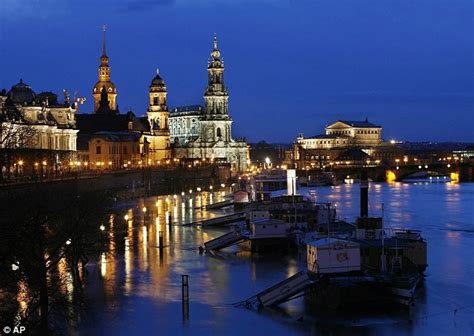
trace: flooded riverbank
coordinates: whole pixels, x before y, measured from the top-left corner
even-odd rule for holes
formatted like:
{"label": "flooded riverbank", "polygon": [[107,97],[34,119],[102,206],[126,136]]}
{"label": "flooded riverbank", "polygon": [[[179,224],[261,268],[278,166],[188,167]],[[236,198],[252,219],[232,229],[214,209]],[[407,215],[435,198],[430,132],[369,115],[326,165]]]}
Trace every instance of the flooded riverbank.
{"label": "flooded riverbank", "polygon": [[[226,228],[184,227],[180,225],[225,214],[226,210],[206,211],[201,205],[222,200],[225,196],[219,192],[155,197],[119,204],[114,222],[108,229],[115,242],[113,251],[102,256],[98,263],[89,265],[85,288],[87,300],[86,312],[79,323],[79,334],[89,335],[166,334],[219,334],[232,335],[266,333],[285,334],[354,334],[370,335],[415,334],[472,334],[474,327],[474,261],[471,257],[474,240],[474,184],[391,184],[371,184],[369,214],[380,215],[384,203],[386,227],[408,227],[421,230],[428,241],[428,267],[424,287],[419,291],[416,306],[410,311],[404,309],[329,313],[315,312],[300,299],[283,304],[279,308],[258,312],[235,308],[230,304],[240,301],[305,268],[305,255],[273,255],[253,256],[234,247],[215,255],[199,255],[198,246],[226,231]],[[317,188],[317,201],[332,201],[337,205],[338,217],[352,220],[359,212],[358,184]],[[183,319],[181,300],[181,274],[190,274],[190,302],[189,319]],[[158,247],[161,234],[165,245],[161,252]],[[112,226],[126,228],[121,233]],[[169,226],[169,214],[173,225]]]}

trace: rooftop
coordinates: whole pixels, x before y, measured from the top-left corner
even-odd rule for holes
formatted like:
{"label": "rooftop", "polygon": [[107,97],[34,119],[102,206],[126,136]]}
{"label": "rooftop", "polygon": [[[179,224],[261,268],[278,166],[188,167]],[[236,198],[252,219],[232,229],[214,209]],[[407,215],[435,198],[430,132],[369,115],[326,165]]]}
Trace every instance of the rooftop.
{"label": "rooftop", "polygon": [[204,107],[200,105],[191,105],[187,106],[179,106],[172,109],[171,108],[171,113],[190,112],[196,112],[200,113],[200,112],[204,111]]}
{"label": "rooftop", "polygon": [[374,124],[368,121],[367,117],[365,120],[366,121],[355,121],[341,120],[337,120],[337,122],[340,122],[344,123],[353,127],[362,128],[380,128],[381,126]]}

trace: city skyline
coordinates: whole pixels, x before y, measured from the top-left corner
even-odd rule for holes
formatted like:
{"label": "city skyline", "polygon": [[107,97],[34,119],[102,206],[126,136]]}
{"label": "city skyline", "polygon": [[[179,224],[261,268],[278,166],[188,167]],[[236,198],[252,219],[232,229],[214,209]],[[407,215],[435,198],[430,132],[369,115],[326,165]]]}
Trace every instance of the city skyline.
{"label": "city skyline", "polygon": [[[146,113],[148,85],[158,67],[167,83],[170,107],[201,104],[206,82],[206,64],[213,35],[217,32],[226,66],[226,81],[230,94],[230,109],[236,136],[245,136],[249,141],[292,142],[299,132],[311,136],[336,119],[362,120],[366,118],[383,126],[385,139],[448,141],[472,141],[470,125],[474,103],[473,62],[473,42],[464,33],[473,24],[466,19],[473,5],[463,1],[448,5],[436,0],[429,5],[416,4],[410,5],[393,4],[380,6],[367,1],[359,8],[345,1],[345,7],[322,2],[316,5],[305,2],[224,2],[216,12],[216,2],[210,1],[197,5],[182,1],[162,1],[160,5],[130,1],[118,6],[107,0],[96,5],[95,10],[78,7],[78,2],[65,3],[48,1],[57,8],[55,12],[37,5],[24,6],[22,13],[15,11],[14,2],[5,1],[0,32],[0,43],[14,47],[3,49],[0,55],[5,65],[0,83],[0,87],[8,89],[21,78],[36,90],[60,92],[64,88],[88,99],[80,109],[80,113],[92,113],[92,87],[95,81],[101,48],[101,26],[105,23],[108,28],[108,52],[112,69],[111,76],[118,89],[117,101],[122,113],[132,109],[138,116]],[[285,14],[293,20],[291,26],[281,27],[274,19]],[[39,14],[36,22],[23,22],[34,12]],[[124,22],[133,18],[135,24],[125,27]],[[433,17],[445,18],[435,24]],[[402,22],[407,29],[397,30]],[[74,26],[85,21],[80,30]],[[320,20],[313,22],[312,13]],[[457,14],[456,21],[448,14]],[[400,35],[406,39],[393,40]]]}

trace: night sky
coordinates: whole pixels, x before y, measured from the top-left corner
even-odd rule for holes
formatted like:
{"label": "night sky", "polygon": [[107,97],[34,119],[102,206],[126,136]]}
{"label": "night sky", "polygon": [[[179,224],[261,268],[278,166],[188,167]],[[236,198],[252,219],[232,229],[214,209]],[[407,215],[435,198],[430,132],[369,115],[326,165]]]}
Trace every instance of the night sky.
{"label": "night sky", "polygon": [[36,91],[51,90],[60,94],[64,87],[89,99],[81,108],[81,114],[92,111],[92,88],[96,81],[101,49],[101,25],[107,24],[107,46],[112,78],[118,89],[118,103],[122,112],[133,110],[138,116],[145,113],[148,101],[148,86],[158,66],[167,84],[169,106],[203,104],[202,96],[207,82],[206,65],[211,50],[213,33],[217,33],[226,68],[225,78],[230,94],[230,109],[234,122],[234,136],[245,136],[250,141],[290,142],[301,132],[308,136],[323,133],[324,126],[338,119],[361,120],[366,118],[383,126],[384,139],[456,141],[474,141],[474,0],[115,0],[0,0],[0,88],[9,88],[22,78]]}

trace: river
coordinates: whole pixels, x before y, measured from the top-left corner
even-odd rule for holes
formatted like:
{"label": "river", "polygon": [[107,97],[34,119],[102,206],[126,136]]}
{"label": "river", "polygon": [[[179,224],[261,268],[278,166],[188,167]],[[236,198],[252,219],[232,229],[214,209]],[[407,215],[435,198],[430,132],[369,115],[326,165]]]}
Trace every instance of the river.
{"label": "river", "polygon": [[[274,335],[312,334],[317,335],[448,335],[473,335],[474,328],[474,184],[428,183],[371,183],[369,191],[369,214],[381,216],[383,206],[386,227],[403,227],[423,230],[423,235],[428,241],[428,267],[424,284],[418,292],[415,307],[372,311],[363,309],[333,313],[315,312],[300,299],[288,302],[275,309],[267,309],[259,312],[233,307],[232,303],[243,300],[305,268],[305,255],[273,255],[253,256],[234,247],[215,255],[199,254],[198,246],[226,231],[226,228],[207,228],[185,227],[181,224],[224,214],[225,210],[209,212],[195,208],[210,201],[216,202],[223,199],[221,192],[152,197],[119,205],[109,233],[115,242],[113,251],[103,255],[101,260],[88,266],[85,292],[87,300],[85,311],[77,327],[68,331],[73,334],[88,335]],[[359,184],[316,188],[318,201],[330,201],[336,204],[339,218],[352,221],[359,213]],[[181,300],[181,274],[189,274],[190,316],[183,316]],[[165,246],[161,253],[158,244],[161,230]],[[125,232],[119,235],[113,225],[125,227]],[[169,213],[174,226],[166,225]]]}

